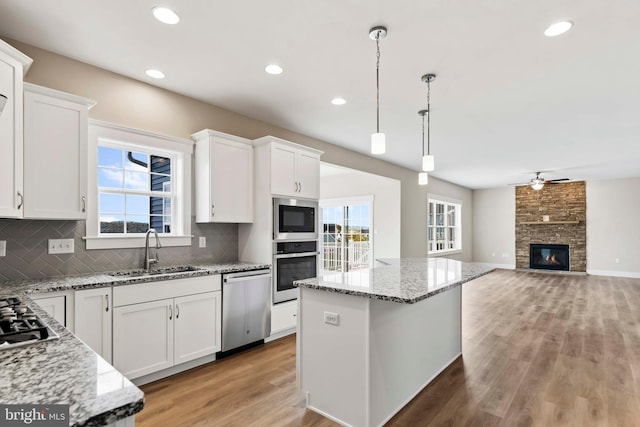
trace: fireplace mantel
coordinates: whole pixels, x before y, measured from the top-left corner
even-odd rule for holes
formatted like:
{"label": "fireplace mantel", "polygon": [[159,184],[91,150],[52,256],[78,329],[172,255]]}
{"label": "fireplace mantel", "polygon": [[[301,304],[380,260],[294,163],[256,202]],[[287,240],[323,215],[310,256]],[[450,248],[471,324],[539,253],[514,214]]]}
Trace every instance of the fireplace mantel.
{"label": "fireplace mantel", "polygon": [[572,221],[523,221],[518,224],[527,225],[543,225],[564,224],[579,224],[580,222],[579,220],[576,220]]}

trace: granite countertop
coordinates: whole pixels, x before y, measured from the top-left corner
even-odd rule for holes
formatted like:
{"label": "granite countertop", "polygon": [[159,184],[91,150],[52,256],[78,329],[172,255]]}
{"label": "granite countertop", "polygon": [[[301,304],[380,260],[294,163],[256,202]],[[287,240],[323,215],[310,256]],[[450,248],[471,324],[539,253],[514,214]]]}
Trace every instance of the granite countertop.
{"label": "granite countertop", "polygon": [[[0,291],[8,289],[10,294],[18,295],[23,294],[54,292],[70,290],[77,290],[134,284],[193,277],[270,268],[271,264],[261,264],[237,262],[221,264],[201,265],[189,265],[194,269],[189,271],[178,271],[179,267],[167,267],[161,268],[166,274],[144,275],[144,270],[126,270],[109,273],[102,273],[86,275],[68,276],[44,279],[27,279],[19,281],[0,282]],[[158,270],[152,267],[151,271]]]}
{"label": "granite countertop", "polygon": [[60,278],[16,281],[0,283],[0,296],[17,296],[28,305],[59,335],[58,339],[0,351],[0,404],[70,404],[70,426],[101,426],[135,414],[143,409],[143,392],[95,352],[45,312],[30,298],[28,294],[106,287],[232,272],[269,268],[269,264],[230,263],[224,264],[196,266],[198,270],[147,276],[123,276],[103,274],[64,277]]}
{"label": "granite countertop", "polygon": [[294,286],[308,288],[402,303],[414,303],[433,296],[493,271],[494,267],[480,263],[471,263],[452,260],[444,258],[404,258],[377,260],[377,267],[357,270],[345,273],[334,273],[328,272],[318,277],[294,282]]}
{"label": "granite countertop", "polygon": [[[36,405],[61,404],[69,404],[69,426],[97,426],[104,425],[135,414],[143,409],[143,392],[101,357],[41,309],[28,296],[19,295],[20,299],[27,304],[59,335],[58,339],[0,351],[0,387],[3,391],[0,398],[1,404],[32,404]],[[0,294],[9,294],[5,289],[0,288]]]}

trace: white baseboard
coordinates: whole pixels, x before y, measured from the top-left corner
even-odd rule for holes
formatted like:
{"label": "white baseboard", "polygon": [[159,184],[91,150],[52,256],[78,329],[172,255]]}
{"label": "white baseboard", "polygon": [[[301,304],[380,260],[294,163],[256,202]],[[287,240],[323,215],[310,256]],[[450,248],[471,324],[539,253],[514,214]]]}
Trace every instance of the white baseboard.
{"label": "white baseboard", "polygon": [[185,371],[216,360],[216,354],[206,356],[187,362],[156,372],[132,379],[131,382],[138,386],[139,386],[165,378],[172,375]]}
{"label": "white baseboard", "polygon": [[335,422],[336,423],[346,427],[353,427],[353,426],[333,416],[328,414],[325,412],[314,407],[310,405],[307,405],[307,409],[308,409],[319,414],[328,419]]}
{"label": "white baseboard", "polygon": [[286,329],[273,333],[268,337],[264,339],[265,343],[276,340],[285,336],[290,335],[296,333],[296,328],[294,327],[292,328]]}
{"label": "white baseboard", "polygon": [[633,278],[640,278],[640,272],[631,272],[619,271],[603,270],[599,270],[587,269],[587,274],[591,275],[604,276],[618,277]]}

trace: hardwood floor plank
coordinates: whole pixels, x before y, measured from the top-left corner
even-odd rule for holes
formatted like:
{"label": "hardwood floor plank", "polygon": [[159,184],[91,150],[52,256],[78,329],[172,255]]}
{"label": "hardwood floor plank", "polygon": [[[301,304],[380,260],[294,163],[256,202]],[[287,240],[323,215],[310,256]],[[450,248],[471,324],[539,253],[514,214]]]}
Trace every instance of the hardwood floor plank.
{"label": "hardwood floor plank", "polygon": [[[490,274],[463,285],[463,355],[440,375],[389,422],[387,426],[551,427],[558,426],[640,426],[640,279],[634,279],[498,270]],[[302,392],[297,389],[295,366],[295,336],[290,336],[239,354],[142,387],[145,394],[145,409],[135,418],[138,427],[177,426],[250,426],[333,427],[337,424],[305,408]]]}

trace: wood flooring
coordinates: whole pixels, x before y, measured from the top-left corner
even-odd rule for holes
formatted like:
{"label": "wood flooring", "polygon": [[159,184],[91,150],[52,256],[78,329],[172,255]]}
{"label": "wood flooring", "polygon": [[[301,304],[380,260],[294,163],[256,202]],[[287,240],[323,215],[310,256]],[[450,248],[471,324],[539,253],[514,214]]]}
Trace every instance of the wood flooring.
{"label": "wood flooring", "polygon": [[[387,426],[498,426],[503,427],[552,426],[640,426],[640,279],[633,279],[499,270],[463,285],[463,355],[439,376],[389,422]],[[291,336],[242,353],[142,387],[145,394],[145,409],[135,417],[138,427],[177,426],[337,426],[333,422],[305,409],[303,396],[296,388],[295,361],[295,337]]]}

